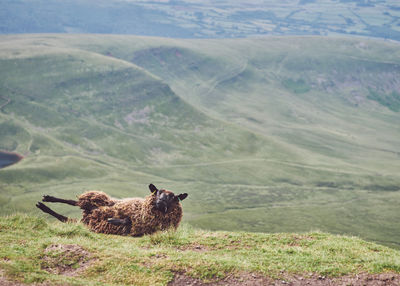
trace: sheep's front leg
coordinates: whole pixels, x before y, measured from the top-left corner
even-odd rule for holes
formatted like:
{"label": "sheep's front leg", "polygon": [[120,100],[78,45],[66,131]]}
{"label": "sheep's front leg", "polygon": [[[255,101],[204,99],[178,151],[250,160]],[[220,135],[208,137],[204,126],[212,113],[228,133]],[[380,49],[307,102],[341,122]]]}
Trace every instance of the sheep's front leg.
{"label": "sheep's front leg", "polygon": [[62,199],[47,195],[44,195],[42,201],[44,202],[63,203],[68,204],[73,206],[77,206],[77,201],[73,200],[68,200]]}
{"label": "sheep's front leg", "polygon": [[109,223],[116,226],[124,226],[125,228],[125,234],[129,234],[131,230],[132,224],[132,222],[130,218],[119,219],[117,218],[110,218],[106,221]]}
{"label": "sheep's front leg", "polygon": [[68,220],[68,218],[55,212],[42,203],[40,202],[38,202],[35,206],[44,212],[49,214],[56,218],[62,222],[67,222]]}

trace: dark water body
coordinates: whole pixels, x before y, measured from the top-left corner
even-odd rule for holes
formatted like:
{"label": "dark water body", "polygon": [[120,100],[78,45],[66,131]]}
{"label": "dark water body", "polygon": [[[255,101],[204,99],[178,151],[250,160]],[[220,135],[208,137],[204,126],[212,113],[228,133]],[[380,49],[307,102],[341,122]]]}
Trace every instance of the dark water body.
{"label": "dark water body", "polygon": [[16,163],[22,159],[22,156],[18,154],[8,152],[0,151],[0,169]]}

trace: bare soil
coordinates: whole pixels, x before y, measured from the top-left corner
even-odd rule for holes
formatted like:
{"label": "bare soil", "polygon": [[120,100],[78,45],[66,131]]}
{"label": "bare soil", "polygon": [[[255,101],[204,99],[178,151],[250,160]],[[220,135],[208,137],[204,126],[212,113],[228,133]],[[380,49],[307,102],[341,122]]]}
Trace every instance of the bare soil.
{"label": "bare soil", "polygon": [[174,280],[169,283],[168,286],[181,286],[186,285],[184,286],[192,285],[190,286],[217,285],[232,285],[234,286],[239,285],[248,286],[273,285],[268,283],[272,282],[269,278],[249,273],[243,273],[239,275],[233,276],[228,276],[222,280],[209,282],[209,283],[203,281],[186,275],[182,273],[176,273]]}
{"label": "bare soil", "polygon": [[216,286],[225,285],[240,286],[238,285],[248,286],[252,285],[257,286],[265,285],[272,286],[306,286],[310,285],[323,286],[327,285],[330,286],[387,286],[400,286],[400,274],[391,273],[375,274],[368,274],[364,273],[353,276],[346,276],[334,278],[330,278],[322,276],[314,275],[308,277],[302,276],[288,276],[282,279],[276,280],[256,274],[250,273],[243,273],[226,277],[223,280],[207,282],[189,276],[182,273],[177,273],[173,281],[168,284],[170,286],[186,286],[190,285],[195,286]]}
{"label": "bare soil", "polygon": [[[76,276],[88,267],[94,260],[90,253],[78,245],[68,244],[64,245],[62,244],[54,244],[49,246],[44,250],[44,254],[42,258],[41,268],[51,273],[60,275],[71,276]],[[5,276],[4,271],[0,270],[0,286],[23,286],[27,285],[40,286],[61,285],[48,282],[40,283],[26,284],[19,281],[13,281]]]}
{"label": "bare soil", "polygon": [[[400,286],[400,274],[391,273],[375,274],[368,274],[364,273],[353,276],[346,276],[334,278],[330,278],[315,275],[310,277],[298,276],[288,276],[284,279],[276,280],[260,275],[252,273],[244,273],[228,276],[222,280],[206,282],[189,276],[182,273],[176,273],[174,280],[169,283],[168,286],[219,286],[223,285],[242,286],[305,286],[313,285],[318,286],[390,286]],[[27,284],[16,281],[9,280],[4,276],[2,271],[0,269],[0,286],[24,286],[26,285],[41,286],[60,285],[59,284],[45,283],[41,283]]]}
{"label": "bare soil", "polygon": [[54,244],[47,247],[44,251],[44,255],[42,259],[42,269],[54,274],[59,274],[67,276],[76,276],[90,265],[93,260],[90,253],[78,245],[68,244],[64,245],[60,244]]}
{"label": "bare soil", "polygon": [[178,247],[178,250],[181,251],[187,251],[202,252],[206,252],[212,250],[208,247],[203,245],[197,244],[196,245],[192,244],[194,245],[189,245]]}

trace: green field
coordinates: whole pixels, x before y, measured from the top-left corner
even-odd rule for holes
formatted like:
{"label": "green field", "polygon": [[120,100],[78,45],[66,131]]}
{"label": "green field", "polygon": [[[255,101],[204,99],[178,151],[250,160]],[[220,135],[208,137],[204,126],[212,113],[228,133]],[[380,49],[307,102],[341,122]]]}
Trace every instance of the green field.
{"label": "green field", "polygon": [[201,0],[160,1],[146,0],[137,1],[107,0],[81,0],[59,1],[3,0],[1,4],[0,16],[1,20],[0,33],[6,34],[21,33],[69,33],[124,34],[169,37],[174,38],[241,38],[270,35],[336,35],[341,34],[356,35],[395,40],[400,40],[400,6],[397,0],[288,0],[284,1],[268,0],[221,0],[217,1]]}
{"label": "green field", "polygon": [[224,285],[397,285],[400,280],[400,251],[352,237],[334,235],[321,232],[268,234],[262,233],[234,232],[213,232],[195,229],[187,225],[181,225],[177,232],[171,231],[161,232],[139,238],[92,233],[80,223],[70,223],[50,222],[34,216],[16,214],[8,217],[0,216],[0,285],[26,285],[30,283],[52,285]]}
{"label": "green field", "polygon": [[[228,40],[187,40],[126,36],[84,35],[5,35],[0,37],[0,149],[24,154],[25,158],[17,164],[0,170],[0,214],[11,214],[17,211],[39,214],[34,205],[45,194],[72,198],[88,189],[98,189],[117,197],[143,196],[148,193],[147,185],[151,183],[178,193],[187,192],[190,196],[184,203],[184,221],[194,226],[214,230],[232,230],[266,232],[302,232],[318,230],[332,233],[355,235],[393,247],[399,247],[400,227],[400,159],[400,118],[399,107],[400,49],[399,44],[362,38],[274,37]],[[79,217],[80,210],[65,206],[55,206],[56,211],[69,216]]]}

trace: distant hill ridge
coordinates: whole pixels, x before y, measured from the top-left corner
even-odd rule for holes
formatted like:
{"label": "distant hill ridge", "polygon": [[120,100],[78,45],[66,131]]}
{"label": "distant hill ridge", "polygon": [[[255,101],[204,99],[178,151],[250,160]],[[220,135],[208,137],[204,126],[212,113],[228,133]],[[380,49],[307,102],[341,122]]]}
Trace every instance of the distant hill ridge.
{"label": "distant hill ridge", "polygon": [[157,1],[87,0],[53,1],[3,0],[1,6],[0,17],[2,21],[0,28],[0,33],[6,34],[23,33],[73,33],[124,34],[178,38],[239,38],[270,35],[336,35],[340,34],[357,35],[387,39],[400,40],[399,18],[400,14],[400,6],[398,1],[362,0],[298,0],[278,1],[272,0],[258,1],[254,0],[240,1],[184,1]]}

